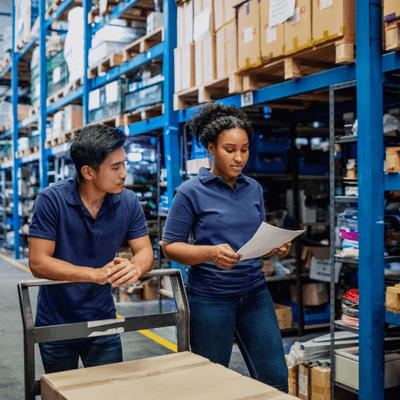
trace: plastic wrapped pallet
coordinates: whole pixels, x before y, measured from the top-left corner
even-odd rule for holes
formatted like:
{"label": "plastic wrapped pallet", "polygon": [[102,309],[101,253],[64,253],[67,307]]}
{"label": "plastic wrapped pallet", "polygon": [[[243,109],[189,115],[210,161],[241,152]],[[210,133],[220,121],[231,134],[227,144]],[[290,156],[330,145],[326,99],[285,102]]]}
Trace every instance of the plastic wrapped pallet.
{"label": "plastic wrapped pallet", "polygon": [[18,45],[21,41],[25,42],[29,42],[31,30],[38,16],[39,12],[39,0],[15,0],[15,25],[16,51]]}

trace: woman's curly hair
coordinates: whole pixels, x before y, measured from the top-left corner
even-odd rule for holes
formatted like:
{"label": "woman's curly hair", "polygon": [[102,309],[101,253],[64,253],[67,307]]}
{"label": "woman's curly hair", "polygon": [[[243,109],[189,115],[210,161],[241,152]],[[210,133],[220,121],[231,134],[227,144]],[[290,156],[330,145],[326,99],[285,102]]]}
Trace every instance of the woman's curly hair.
{"label": "woman's curly hair", "polygon": [[244,112],[234,106],[229,106],[213,103],[208,103],[200,108],[185,125],[185,131],[188,131],[196,138],[197,142],[202,144],[206,149],[209,142],[216,144],[220,133],[224,130],[238,128],[245,130],[249,138],[253,135],[253,131],[250,120]]}

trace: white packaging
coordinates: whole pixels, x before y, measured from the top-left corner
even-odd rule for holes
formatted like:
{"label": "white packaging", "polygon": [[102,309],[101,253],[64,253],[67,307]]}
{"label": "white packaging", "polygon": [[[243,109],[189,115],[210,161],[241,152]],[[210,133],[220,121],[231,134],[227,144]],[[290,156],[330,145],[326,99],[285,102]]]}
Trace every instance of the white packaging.
{"label": "white packaging", "polygon": [[147,18],[146,33],[148,35],[152,33],[159,28],[163,26],[163,13],[159,12],[153,12],[149,14]]}

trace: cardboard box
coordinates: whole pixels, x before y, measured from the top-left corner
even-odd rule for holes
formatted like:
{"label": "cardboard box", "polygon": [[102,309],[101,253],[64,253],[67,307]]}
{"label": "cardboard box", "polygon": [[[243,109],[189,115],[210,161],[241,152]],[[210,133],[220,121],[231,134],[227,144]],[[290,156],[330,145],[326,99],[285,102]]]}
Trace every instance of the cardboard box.
{"label": "cardboard box", "polygon": [[312,34],[312,7],[311,0],[296,0],[295,5],[295,15],[284,23],[285,54],[285,55],[289,55],[310,47],[313,45]]}
{"label": "cardboard box", "polygon": [[316,44],[324,42],[332,39],[343,38],[348,43],[355,43],[356,37],[355,12],[355,4],[354,0],[334,0],[330,3],[319,0],[312,0],[312,29],[313,43]]}
{"label": "cardboard box", "polygon": [[193,32],[193,40],[196,41],[204,37],[209,34],[215,34],[214,11],[214,0],[194,0],[194,9]]}
{"label": "cardboard box", "polygon": [[261,56],[264,62],[266,60],[270,60],[284,55],[285,51],[284,29],[284,25],[283,23],[270,28],[269,25],[269,12],[270,0],[260,0],[260,36]]}
{"label": "cardboard box", "polygon": [[186,170],[187,174],[198,174],[199,171],[201,167],[209,168],[213,167],[212,166],[211,158],[207,157],[208,158],[204,158],[189,160],[186,161]]}
{"label": "cardboard box", "polygon": [[298,397],[301,399],[306,400],[310,400],[311,392],[312,375],[311,374],[312,367],[310,365],[304,364],[300,364],[298,367]]}
{"label": "cardboard box", "polygon": [[292,311],[291,307],[286,306],[278,304],[274,304],[275,309],[278,320],[279,327],[281,330],[291,328],[292,324]]}
{"label": "cardboard box", "polygon": [[330,400],[330,368],[317,367],[313,367],[311,371],[311,400]]}
{"label": "cardboard box", "polygon": [[260,12],[258,0],[250,0],[238,7],[238,67],[239,71],[255,67],[261,65],[260,38]]}
{"label": "cardboard box", "polygon": [[159,28],[163,26],[164,22],[163,19],[163,13],[161,12],[152,12],[147,16],[146,25],[146,34],[148,35],[152,33]]}
{"label": "cardboard box", "polygon": [[195,74],[195,86],[201,86],[216,79],[217,74],[216,61],[216,34],[210,34],[195,42],[195,63],[196,67]]}
{"label": "cardboard box", "polygon": [[[302,286],[303,292],[303,306],[317,306],[325,303],[329,301],[327,284],[324,282],[320,282],[316,283],[306,284]],[[290,285],[291,299],[296,303],[298,303],[298,299],[297,286],[295,285]]]}
{"label": "cardboard box", "polygon": [[289,394],[297,397],[298,395],[298,364],[294,366],[288,367],[288,378]]}
{"label": "cardboard box", "polygon": [[150,278],[152,279],[147,279],[141,282],[141,286],[143,286],[142,295],[142,300],[149,301],[153,300],[157,300],[159,299],[158,286],[157,278]]}
{"label": "cardboard box", "polygon": [[205,358],[188,352],[181,352],[166,355],[100,366],[41,375],[41,400],[82,400],[101,400],[117,398],[123,400],[134,398],[152,400],[160,399],[167,400],[181,400],[186,399],[211,400],[265,398],[276,400],[290,400],[294,397],[283,393],[272,387],[217,364],[211,362]]}
{"label": "cardboard box", "polygon": [[224,26],[217,32],[216,37],[216,59],[217,77],[218,79],[223,78],[237,71],[237,24],[236,20],[234,20]]}
{"label": "cardboard box", "polygon": [[78,105],[73,105],[71,104],[64,107],[64,131],[65,133],[73,131],[73,130],[82,128],[83,124],[82,113],[82,106]]}
{"label": "cardboard box", "polygon": [[311,264],[311,260],[314,256],[317,260],[321,260],[330,259],[330,246],[324,246],[316,247],[308,246],[304,246],[302,250],[301,261],[302,259],[303,267],[310,269]]}
{"label": "cardboard box", "polygon": [[234,7],[235,0],[215,0],[214,3],[215,31],[217,31],[226,24],[235,19],[236,19],[236,11]]}
{"label": "cardboard box", "polygon": [[383,0],[383,17],[384,21],[390,21],[392,20],[400,17],[400,2],[397,0]]}
{"label": "cardboard box", "polygon": [[196,69],[195,64],[195,43],[190,43],[180,47],[174,49],[174,55],[175,61],[174,65],[175,71],[175,93],[195,86],[195,73]]}
{"label": "cardboard box", "polygon": [[180,47],[188,44],[193,41],[193,12],[194,14],[193,0],[189,0],[177,6],[177,46]]}

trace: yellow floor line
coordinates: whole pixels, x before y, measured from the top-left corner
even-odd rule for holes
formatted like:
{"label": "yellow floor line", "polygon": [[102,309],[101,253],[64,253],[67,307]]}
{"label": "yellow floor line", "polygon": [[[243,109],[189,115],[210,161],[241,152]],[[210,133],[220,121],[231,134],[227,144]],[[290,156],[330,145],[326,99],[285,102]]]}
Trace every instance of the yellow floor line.
{"label": "yellow floor line", "polygon": [[[174,344],[151,332],[147,330],[139,330],[138,332],[167,348],[175,352],[177,352],[177,345]],[[117,314],[117,318],[123,318],[123,317]]]}
{"label": "yellow floor line", "polygon": [[31,273],[30,269],[21,264],[14,260],[8,257],[1,254],[0,253],[0,257],[12,264],[25,271],[29,273]]}
{"label": "yellow floor line", "polygon": [[[177,346],[174,344],[149,331],[147,330],[140,330],[138,332],[158,343],[171,350],[175,352],[177,352]],[[2,258],[8,262],[29,273],[31,273],[30,269],[10,258],[1,254],[0,253],[0,258]],[[119,315],[117,315],[117,318],[123,318]]]}

